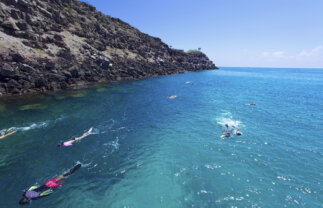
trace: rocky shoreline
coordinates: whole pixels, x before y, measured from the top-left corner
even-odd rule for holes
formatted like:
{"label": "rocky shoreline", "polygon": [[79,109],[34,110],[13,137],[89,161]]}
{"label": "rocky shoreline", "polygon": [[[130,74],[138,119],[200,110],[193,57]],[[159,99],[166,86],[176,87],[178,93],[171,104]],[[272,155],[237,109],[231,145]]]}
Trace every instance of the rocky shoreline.
{"label": "rocky shoreline", "polygon": [[108,16],[98,12],[96,8],[86,3],[75,0],[1,0],[0,5],[0,95],[25,94],[60,90],[93,83],[131,79],[192,71],[212,69],[218,69],[203,53],[196,50],[187,52],[170,48],[158,38],[147,35],[119,19]]}

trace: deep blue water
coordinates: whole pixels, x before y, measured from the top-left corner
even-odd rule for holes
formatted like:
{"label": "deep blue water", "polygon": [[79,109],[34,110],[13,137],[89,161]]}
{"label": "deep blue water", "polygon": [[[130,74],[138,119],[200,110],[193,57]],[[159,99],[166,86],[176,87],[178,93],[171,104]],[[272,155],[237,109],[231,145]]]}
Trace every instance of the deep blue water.
{"label": "deep blue water", "polygon": [[[84,166],[67,179],[64,186],[48,197],[32,202],[31,207],[109,207],[113,208],[198,207],[323,207],[323,69],[226,68],[216,71],[202,71],[99,86],[91,89],[46,95],[24,97],[17,99],[1,98],[0,103],[0,129],[17,127],[18,132],[0,141],[0,207],[19,207],[18,202],[24,190],[35,184],[41,184],[67,170],[79,161]],[[227,124],[237,126],[244,134],[240,137],[236,136],[221,140],[221,125]],[[58,143],[81,135],[91,127],[95,128],[93,134],[70,147],[57,148]],[[257,102],[257,106],[247,106],[243,104]],[[176,99],[166,99],[172,95],[177,95]]]}

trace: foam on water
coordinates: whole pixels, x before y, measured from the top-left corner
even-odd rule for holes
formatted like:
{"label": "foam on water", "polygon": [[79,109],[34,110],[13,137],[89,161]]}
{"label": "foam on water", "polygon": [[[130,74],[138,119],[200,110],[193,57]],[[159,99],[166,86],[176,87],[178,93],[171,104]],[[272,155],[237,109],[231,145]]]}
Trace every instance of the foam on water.
{"label": "foam on water", "polygon": [[100,130],[96,128],[92,127],[91,126],[92,130],[90,134],[93,135],[100,134]]}
{"label": "foam on water", "polygon": [[221,126],[225,126],[226,124],[230,127],[235,127],[240,128],[245,127],[242,123],[242,122],[238,120],[234,120],[232,114],[229,112],[223,112],[225,113],[221,113],[220,116],[216,117],[217,124],[219,124]]}
{"label": "foam on water", "polygon": [[[49,123],[50,122],[47,121],[43,122],[33,123],[28,126],[22,127],[11,127],[9,128],[13,130],[11,131],[27,131],[39,128],[46,128],[44,127],[48,126]],[[5,131],[8,129],[4,129],[0,130],[1,133],[1,131]]]}
{"label": "foam on water", "polygon": [[34,123],[28,126],[24,127],[13,127],[17,129],[17,131],[27,131],[39,128],[45,128],[48,124],[50,122],[46,121],[44,122]]}
{"label": "foam on water", "polygon": [[109,154],[113,153],[113,152],[118,150],[120,145],[119,142],[119,137],[116,137],[116,139],[110,142],[106,143],[105,143],[102,145],[113,147],[109,150]]}

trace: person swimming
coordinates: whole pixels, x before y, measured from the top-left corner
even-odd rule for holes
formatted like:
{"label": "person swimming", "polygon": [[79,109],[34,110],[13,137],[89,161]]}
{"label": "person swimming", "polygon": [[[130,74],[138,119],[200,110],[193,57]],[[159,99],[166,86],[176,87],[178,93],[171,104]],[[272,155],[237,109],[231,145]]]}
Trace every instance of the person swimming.
{"label": "person swimming", "polygon": [[236,132],[235,130],[235,134],[239,136],[243,135],[242,134],[242,131],[241,133],[238,129]]}
{"label": "person swimming", "polygon": [[57,146],[59,147],[63,147],[72,146],[73,142],[78,141],[76,140],[80,140],[89,135],[90,135],[93,129],[94,128],[90,128],[89,131],[88,131],[81,136],[65,142],[61,141]]}
{"label": "person swimming", "polygon": [[14,127],[10,127],[12,128],[0,130],[0,139],[2,139],[17,132],[16,128]]}
{"label": "person swimming", "polygon": [[40,186],[33,186],[23,193],[23,197],[24,198],[20,199],[19,204],[22,205],[28,204],[32,201],[30,200],[36,200],[47,196],[54,192],[56,189],[62,186],[66,177],[72,174],[81,167],[81,164],[76,164],[73,168],[66,172],[62,174],[55,178],[51,179]]}
{"label": "person swimming", "polygon": [[222,127],[222,136],[219,138],[223,139],[225,137],[229,138],[230,136],[231,138],[232,133],[232,129],[231,131],[228,124],[225,124],[226,129]]}
{"label": "person swimming", "polygon": [[242,134],[241,130],[240,132],[239,130],[236,126],[232,126],[231,130],[228,124],[225,124],[226,129],[222,127],[222,136],[219,138],[223,139],[225,137],[229,138],[234,134],[238,136],[241,136]]}
{"label": "person swimming", "polygon": [[240,129],[236,128],[238,127],[232,126],[233,133],[238,136],[241,136],[242,134],[242,132],[238,130]]}

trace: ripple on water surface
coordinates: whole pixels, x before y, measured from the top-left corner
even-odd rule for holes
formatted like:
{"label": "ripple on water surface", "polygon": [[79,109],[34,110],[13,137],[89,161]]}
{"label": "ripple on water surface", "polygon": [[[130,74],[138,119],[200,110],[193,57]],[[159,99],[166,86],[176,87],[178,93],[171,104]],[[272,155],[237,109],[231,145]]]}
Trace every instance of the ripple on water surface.
{"label": "ripple on water surface", "polygon": [[[322,207],[323,199],[322,181],[323,153],[321,135],[323,123],[322,104],[317,102],[322,99],[323,71],[302,69],[271,69],[225,68],[219,71],[206,71],[159,77],[110,85],[103,85],[84,90],[75,90],[48,95],[27,97],[22,100],[16,99],[1,100],[0,109],[0,129],[16,128],[18,132],[0,140],[0,202],[5,207],[15,207],[24,189],[36,184],[41,184],[67,170],[79,160],[84,166],[67,179],[63,187],[50,196],[32,203],[33,207],[83,207],[282,207]],[[58,148],[57,144],[80,136],[93,126],[93,133],[67,148]],[[244,135],[220,139],[225,123],[231,128],[238,128]],[[245,104],[257,102],[256,106],[246,106]],[[176,99],[166,99],[172,95],[176,95]]]}

